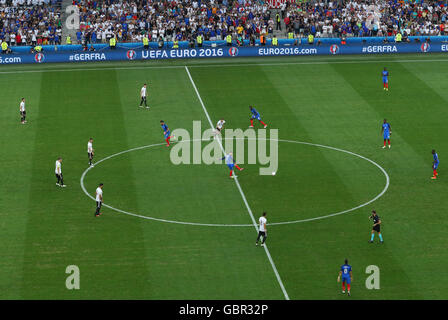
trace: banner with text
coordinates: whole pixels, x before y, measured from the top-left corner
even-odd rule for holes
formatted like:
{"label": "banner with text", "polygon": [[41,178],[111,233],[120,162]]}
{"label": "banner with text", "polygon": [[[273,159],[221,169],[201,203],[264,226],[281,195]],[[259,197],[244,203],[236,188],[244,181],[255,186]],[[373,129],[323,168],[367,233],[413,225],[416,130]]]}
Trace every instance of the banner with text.
{"label": "banner with text", "polygon": [[327,55],[356,54],[378,54],[401,53],[415,53],[448,52],[448,44],[439,43],[433,44],[425,43],[389,44],[378,45],[356,44],[350,45],[330,44],[314,45],[286,46],[276,47],[270,46],[248,47],[195,48],[152,50],[107,50],[95,52],[43,52],[31,54],[4,54],[0,55],[0,64],[52,63],[99,61],[146,60],[199,58],[242,57],[273,56]]}

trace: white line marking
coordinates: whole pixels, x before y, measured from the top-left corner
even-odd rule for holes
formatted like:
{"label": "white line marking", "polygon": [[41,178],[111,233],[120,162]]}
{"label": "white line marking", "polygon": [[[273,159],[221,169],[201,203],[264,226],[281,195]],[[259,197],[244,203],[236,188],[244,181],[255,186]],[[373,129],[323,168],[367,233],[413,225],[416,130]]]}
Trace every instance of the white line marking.
{"label": "white line marking", "polygon": [[[270,263],[286,300],[289,300],[289,297],[273,260],[269,252],[267,245],[265,243],[264,248]],[[197,88],[195,84],[187,66],[184,67],[187,73],[191,83],[195,91],[201,105],[210,125],[213,131],[214,127],[210,117]],[[236,185],[244,202],[253,223],[256,232],[258,232],[257,224],[255,220],[254,216],[250,207],[243,191],[240,185],[237,177],[235,175],[234,180]],[[220,139],[217,139],[218,142],[224,155],[226,154]]]}
{"label": "white line marking", "polygon": [[[361,155],[342,149],[324,145],[306,142],[290,140],[277,139],[276,141],[307,145],[334,150],[352,155],[367,161],[379,168],[386,178],[386,184],[382,191],[372,199],[355,207],[338,212],[329,214],[322,216],[299,220],[287,221],[270,223],[267,225],[279,225],[299,223],[314,221],[336,216],[351,212],[366,206],[377,200],[385,194],[389,186],[390,179],[386,171],[379,164],[372,160]],[[140,218],[174,224],[214,227],[253,227],[253,224],[219,224],[201,223],[180,221],[156,218],[148,216],[139,215],[134,213],[122,210],[103,203],[103,206],[115,211]],[[156,143],[158,144],[153,144],[130,149],[113,154],[96,162],[95,167],[101,163],[112,158],[126,153],[163,145],[166,143]],[[95,201],[95,198],[89,194],[84,185],[84,179],[87,174],[92,168],[88,167],[81,176],[80,183],[82,189],[88,197]],[[188,143],[198,141],[208,141],[210,140],[196,139],[184,140],[175,143]],[[255,138],[257,139],[247,138],[247,140],[266,140],[270,141],[271,139]],[[232,138],[223,138],[227,140]],[[234,138],[238,140],[243,138]]]}
{"label": "white line marking", "polygon": [[[224,64],[205,64],[189,65],[190,68],[225,67],[255,66],[268,66],[309,65],[332,64],[354,64],[377,63],[402,63],[425,62],[448,62],[448,60],[444,59],[411,59],[407,60],[363,60],[341,61],[330,61],[328,60],[322,61],[292,62],[264,63],[237,63],[239,62]],[[45,72],[65,72],[88,71],[120,70],[130,70],[153,69],[183,69],[186,67],[179,65],[177,66],[137,66],[121,67],[87,68],[81,68],[83,67],[76,68],[58,69],[24,70],[4,71],[0,71],[0,74],[34,73]]]}

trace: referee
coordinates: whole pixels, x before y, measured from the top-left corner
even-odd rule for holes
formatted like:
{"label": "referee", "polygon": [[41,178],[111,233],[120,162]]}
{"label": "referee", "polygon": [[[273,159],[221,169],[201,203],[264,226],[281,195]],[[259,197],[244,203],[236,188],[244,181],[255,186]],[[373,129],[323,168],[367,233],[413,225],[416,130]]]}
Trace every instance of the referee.
{"label": "referee", "polygon": [[369,243],[373,243],[375,232],[375,230],[378,234],[380,240],[380,244],[384,242],[380,230],[381,220],[377,214],[375,210],[373,210],[372,213],[372,215],[368,218],[373,220],[373,226],[371,234],[371,238],[369,242]]}
{"label": "referee", "polygon": [[100,214],[101,216],[100,210],[102,205],[103,197],[103,193],[102,189],[103,187],[103,183],[100,183],[97,189],[96,190],[96,199],[95,197],[96,202],[96,206],[95,217],[98,217]]}
{"label": "referee", "polygon": [[263,239],[261,245],[263,247],[267,237],[267,230],[266,226],[267,222],[266,216],[266,212],[263,212],[263,214],[259,219],[259,229],[258,236],[256,240],[256,246],[258,246],[258,243],[261,237],[263,237]]}

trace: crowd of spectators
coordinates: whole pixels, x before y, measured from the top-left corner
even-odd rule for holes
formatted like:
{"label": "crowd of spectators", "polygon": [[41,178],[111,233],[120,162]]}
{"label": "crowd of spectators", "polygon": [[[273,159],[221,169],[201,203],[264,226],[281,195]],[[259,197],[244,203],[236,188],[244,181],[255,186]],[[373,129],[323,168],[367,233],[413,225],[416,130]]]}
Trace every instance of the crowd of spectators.
{"label": "crowd of spectators", "polygon": [[56,44],[62,44],[62,40],[61,5],[61,0],[0,0],[0,41],[8,43],[8,46],[14,46]]}
{"label": "crowd of spectators", "polygon": [[118,42],[141,42],[146,35],[150,41],[190,40],[195,39],[198,34],[202,34],[205,40],[224,40],[226,36],[231,33],[233,40],[259,38],[261,34],[271,36],[275,30],[281,29],[284,38],[292,32],[295,37],[312,35],[317,38],[324,37],[346,37],[393,36],[400,32],[405,39],[410,35],[444,35],[447,18],[447,1],[372,0],[334,1],[305,1],[285,2],[277,13],[270,9],[267,1],[255,0],[183,0],[147,1],[131,0],[125,1],[109,0],[103,1],[73,0],[73,4],[78,6],[81,12],[81,24],[77,36],[78,42],[85,41],[89,43],[108,42],[111,37],[116,37]]}
{"label": "crowd of spectators", "polygon": [[[448,16],[447,1],[412,0],[353,0],[349,1],[309,0],[285,1],[278,11],[270,9],[267,1],[263,0],[78,0],[72,0],[72,5],[78,6],[80,15],[80,25],[76,33],[76,42],[85,44],[98,43],[109,43],[110,38],[115,38],[117,42],[141,42],[145,37],[150,41],[194,41],[198,35],[202,35],[203,40],[224,40],[228,34],[240,43],[245,39],[250,39],[252,43],[261,36],[272,37],[276,30],[281,30],[280,34],[284,37],[308,37],[311,33],[315,38],[330,37],[347,37],[394,36],[399,33],[406,39],[412,35],[444,35]],[[0,40],[5,41],[12,46],[16,45],[57,44],[63,43],[60,0],[0,0]]]}
{"label": "crowd of spectators", "polygon": [[447,1],[418,1],[379,0],[375,1],[335,1],[294,4],[285,4],[282,8],[282,17],[287,28],[292,30],[297,34],[313,34],[316,38],[323,37],[340,37],[344,35],[348,37],[395,36],[398,32],[405,36],[430,36],[445,35],[445,26],[448,16]]}
{"label": "crowd of spectators", "polygon": [[79,30],[76,37],[78,42],[85,38],[87,42],[107,42],[110,38],[115,36],[119,42],[140,42],[145,35],[152,41],[158,41],[161,37],[165,40],[189,40],[202,33],[204,40],[220,40],[230,33],[235,35],[240,34],[248,38],[253,34],[268,33],[268,25],[273,26],[273,21],[270,16],[267,4],[263,4],[259,1],[210,0],[136,1],[126,1],[122,2],[110,0],[102,2],[83,0],[74,0],[73,4],[78,5],[81,13]]}

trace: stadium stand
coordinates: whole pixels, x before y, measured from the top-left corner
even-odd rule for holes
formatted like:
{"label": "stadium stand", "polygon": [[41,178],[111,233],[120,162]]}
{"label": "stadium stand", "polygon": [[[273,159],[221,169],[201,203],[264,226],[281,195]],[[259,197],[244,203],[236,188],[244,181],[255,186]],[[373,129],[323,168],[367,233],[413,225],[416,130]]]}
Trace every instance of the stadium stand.
{"label": "stadium stand", "polygon": [[[228,34],[238,44],[253,44],[262,36],[270,38],[306,38],[311,34],[314,38],[353,37],[376,37],[395,36],[400,33],[399,39],[406,42],[408,36],[432,36],[445,35],[447,16],[447,8],[446,1],[400,1],[396,0],[362,1],[285,1],[277,8],[271,8],[270,1],[252,0],[190,0],[178,1],[106,0],[100,1],[79,0],[0,0],[0,40],[8,42],[8,46],[58,44],[64,44],[69,35],[73,44],[108,43],[113,36],[118,43],[128,42],[141,43],[145,36],[150,42],[171,41],[187,41],[194,43],[199,35],[203,36],[203,41],[225,40]],[[80,25],[76,30],[66,30],[64,22],[67,16],[65,9],[69,5],[78,6],[80,15]]]}
{"label": "stadium stand", "polygon": [[61,0],[0,0],[0,40],[7,42],[9,46],[15,46],[57,44],[61,44],[62,30],[62,22],[60,18],[61,14]]}
{"label": "stadium stand", "polygon": [[[365,1],[326,1],[284,2],[279,9],[269,9],[269,2],[244,0],[235,1],[231,0],[207,1],[202,0],[184,1],[98,1],[74,0],[73,4],[78,5],[81,12],[81,24],[77,34],[78,43],[84,38],[89,42],[106,44],[111,37],[116,36],[119,42],[140,42],[146,33],[150,41],[158,41],[161,36],[166,41],[195,39],[199,33],[207,40],[224,40],[227,34],[231,34],[233,39],[250,39],[253,35],[258,39],[261,34],[286,38],[289,32],[294,32],[294,36],[313,34],[314,38],[327,37],[339,37],[343,35],[350,37],[393,36],[399,32],[406,35],[444,35],[447,15],[446,3],[442,1],[399,1],[395,0]],[[281,18],[277,26],[277,16]]]}

